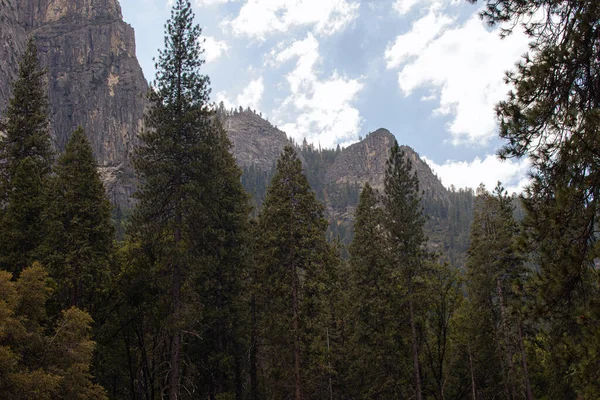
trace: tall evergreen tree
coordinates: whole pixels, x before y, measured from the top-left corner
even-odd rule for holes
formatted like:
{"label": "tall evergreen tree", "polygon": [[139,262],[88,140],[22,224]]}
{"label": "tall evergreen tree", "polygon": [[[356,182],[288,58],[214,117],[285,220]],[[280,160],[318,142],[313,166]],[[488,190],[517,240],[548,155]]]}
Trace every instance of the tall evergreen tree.
{"label": "tall evergreen tree", "polygon": [[327,334],[329,315],[325,294],[328,270],[334,267],[333,251],[326,241],[327,222],[323,217],[323,206],[319,204],[302,171],[301,163],[292,147],[287,145],[277,163],[277,170],[271,182],[259,219],[257,230],[257,265],[259,344],[259,365],[263,366],[262,387],[263,397],[285,399],[324,398],[329,396],[326,356]]}
{"label": "tall evergreen tree", "polygon": [[185,392],[194,393],[191,388],[201,386],[201,392],[211,398],[241,395],[241,345],[239,336],[241,281],[244,277],[243,269],[244,239],[248,213],[247,198],[240,184],[240,173],[230,152],[230,143],[209,105],[209,78],[200,73],[202,49],[199,41],[201,30],[193,21],[194,16],[189,1],[177,0],[173,6],[171,17],[166,25],[165,48],[159,55],[156,80],[150,94],[151,107],[146,120],[146,129],[141,136],[141,145],[135,152],[134,165],[141,182],[136,198],[140,201],[133,216],[132,230],[134,247],[145,253],[136,255],[150,263],[141,273],[154,277],[153,284],[160,296],[160,306],[151,305],[146,309],[161,313],[148,316],[161,320],[149,340],[160,341],[161,327],[165,326],[170,336],[168,353],[162,363],[169,366],[166,371],[147,377],[151,382],[157,382],[158,390],[171,399],[183,398]]}
{"label": "tall evergreen tree", "polygon": [[46,224],[45,239],[40,251],[40,256],[46,264],[51,275],[59,286],[55,295],[62,310],[72,306],[88,309],[93,312],[100,303],[100,293],[107,288],[110,271],[109,264],[113,250],[114,230],[110,221],[111,207],[96,167],[96,163],[89,143],[82,128],[78,128],[72,135],[63,154],[59,157],[54,170],[54,176],[50,178],[47,210],[44,214]]}
{"label": "tall evergreen tree", "polygon": [[384,221],[388,236],[390,252],[390,260],[396,267],[397,282],[406,292],[406,300],[410,327],[411,349],[415,394],[417,400],[422,400],[422,386],[417,323],[417,297],[425,281],[427,266],[431,258],[426,248],[426,238],[423,231],[425,219],[421,205],[421,197],[418,179],[412,168],[412,164],[396,141],[392,147],[390,157],[386,165],[383,203],[385,212]]}
{"label": "tall evergreen tree", "polygon": [[43,224],[41,216],[45,206],[44,185],[50,172],[53,156],[48,128],[48,105],[46,87],[44,80],[45,72],[40,68],[35,41],[31,37],[19,65],[19,76],[13,87],[13,97],[10,101],[0,128],[6,134],[0,137],[0,209],[0,268],[18,272],[34,260],[36,251],[43,238]]}
{"label": "tall evergreen tree", "polygon": [[521,323],[515,316],[520,304],[520,298],[514,293],[513,288],[522,285],[525,278],[525,271],[522,258],[515,247],[519,229],[513,217],[513,202],[499,183],[492,195],[481,185],[477,192],[474,220],[471,230],[471,241],[466,264],[466,277],[471,325],[467,330],[472,353],[472,361],[476,370],[474,382],[476,386],[473,390],[483,397],[501,396],[505,398],[518,398],[517,393],[527,393],[528,398],[532,398],[526,364],[523,368],[514,362],[522,356],[521,345],[516,338]]}
{"label": "tall evergreen tree", "polygon": [[197,364],[197,384],[204,388],[203,397],[242,399],[243,383],[243,358],[247,345],[246,338],[249,324],[246,299],[248,258],[249,211],[248,197],[241,184],[241,173],[231,152],[231,144],[224,129],[216,123],[211,133],[206,136],[205,171],[208,175],[203,183],[202,206],[192,209],[191,219],[195,221],[190,235],[200,244],[197,257],[203,266],[192,273],[198,298],[203,307],[200,316],[200,338],[191,341],[191,361]]}
{"label": "tall evergreen tree", "polygon": [[402,317],[403,313],[403,293],[398,286],[398,280],[396,274],[397,267],[390,258],[387,233],[384,222],[384,212],[377,192],[367,183],[362,190],[356,213],[354,229],[354,238],[349,248],[350,256],[349,289],[348,297],[350,314],[347,328],[350,332],[350,343],[349,372],[347,378],[348,398],[364,399],[373,398],[401,398],[410,395],[403,389],[411,383],[405,378],[410,367],[403,363],[405,343],[403,337],[405,321]]}
{"label": "tall evergreen tree", "polygon": [[[600,338],[597,327],[600,316],[599,310],[598,271],[594,261],[598,259],[597,222],[600,211],[599,129],[600,125],[600,4],[597,0],[559,1],[486,0],[482,16],[491,24],[505,24],[514,27],[523,27],[531,40],[530,52],[522,59],[515,71],[506,76],[513,89],[506,100],[499,103],[497,109],[501,137],[507,141],[500,153],[501,157],[528,157],[533,167],[533,180],[526,191],[527,237],[532,259],[539,267],[539,275],[535,281],[536,312],[541,330],[537,344],[544,348],[547,380],[543,385],[554,398],[596,397],[600,395],[600,365],[596,356],[600,348]],[[563,352],[555,351],[566,347],[570,350]],[[544,19],[531,16],[544,15]]]}
{"label": "tall evergreen tree", "polygon": [[191,234],[192,226],[198,222],[191,218],[193,209],[199,206],[198,201],[202,194],[202,183],[206,177],[202,162],[205,150],[203,138],[211,126],[209,107],[209,78],[198,71],[204,61],[200,58],[202,51],[198,41],[201,31],[194,23],[190,2],[178,0],[173,5],[170,19],[166,25],[165,47],[159,54],[156,79],[150,93],[151,108],[146,120],[146,130],[141,136],[141,145],[135,150],[134,165],[141,182],[137,195],[139,204],[133,217],[141,238],[151,243],[160,254],[158,261],[171,277],[171,308],[172,326],[168,378],[165,393],[172,400],[178,399],[181,393],[182,345],[182,330],[188,327],[182,311],[183,300],[182,289],[187,282],[193,262],[190,254],[197,244]]}

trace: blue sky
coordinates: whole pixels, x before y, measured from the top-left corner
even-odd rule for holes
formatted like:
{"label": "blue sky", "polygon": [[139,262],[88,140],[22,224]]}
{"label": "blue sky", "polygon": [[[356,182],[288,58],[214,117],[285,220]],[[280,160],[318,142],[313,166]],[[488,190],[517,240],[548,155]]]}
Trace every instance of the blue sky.
{"label": "blue sky", "polygon": [[[223,101],[229,107],[243,106],[257,110],[290,136],[300,141],[304,138],[323,147],[344,146],[381,127],[385,127],[395,134],[399,143],[409,145],[427,160],[446,186],[475,187],[483,181],[490,189],[499,179],[512,191],[518,191],[526,182],[527,161],[522,160],[500,161],[493,155],[502,142],[498,139],[494,105],[505,96],[509,89],[503,82],[504,71],[512,68],[527,48],[527,40],[520,31],[503,40],[477,16],[478,6],[462,0],[192,0],[197,22],[203,29],[206,63],[203,71],[211,77],[212,101]],[[152,81],[154,73],[153,58],[163,43],[163,26],[170,14],[170,0],[120,0],[124,18],[136,31],[137,54],[147,79]]]}

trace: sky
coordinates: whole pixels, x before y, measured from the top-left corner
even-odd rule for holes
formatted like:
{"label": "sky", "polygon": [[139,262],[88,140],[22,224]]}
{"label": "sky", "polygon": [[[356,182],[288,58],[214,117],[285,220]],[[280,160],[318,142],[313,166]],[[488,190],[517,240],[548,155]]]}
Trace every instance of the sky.
{"label": "sky", "polygon": [[[518,30],[505,39],[500,39],[498,30],[489,28],[477,15],[483,2],[474,5],[464,0],[192,0],[196,23],[201,26],[205,61],[203,72],[210,76],[213,102],[223,101],[227,107],[250,107],[297,141],[307,140],[322,147],[347,146],[381,127],[391,130],[401,145],[412,146],[447,186],[476,188],[482,182],[491,190],[500,180],[510,193],[519,192],[527,182],[528,160],[501,161],[494,155],[503,142],[499,139],[494,105],[505,98],[510,88],[504,82],[505,72],[512,69],[527,49],[528,39]],[[154,58],[163,46],[164,24],[169,17],[172,0],[120,0],[125,21],[132,25],[136,33],[137,55],[147,80],[152,81],[154,76]]]}

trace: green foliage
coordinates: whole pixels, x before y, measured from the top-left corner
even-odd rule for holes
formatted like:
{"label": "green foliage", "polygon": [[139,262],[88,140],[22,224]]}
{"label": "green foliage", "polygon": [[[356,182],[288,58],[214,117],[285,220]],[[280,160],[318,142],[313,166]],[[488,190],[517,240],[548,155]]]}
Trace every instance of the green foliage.
{"label": "green foliage", "polygon": [[531,292],[536,294],[531,315],[538,332],[533,337],[533,349],[545,377],[537,384],[539,393],[554,398],[597,397],[599,391],[598,358],[590,353],[598,339],[598,330],[590,327],[598,324],[598,270],[595,264],[598,255],[597,220],[600,209],[600,172],[598,168],[598,158],[600,115],[600,35],[600,3],[594,0],[571,1],[553,1],[488,0],[482,16],[492,25],[507,22],[513,26],[522,25],[531,40],[530,51],[524,56],[514,72],[507,74],[507,82],[514,88],[497,107],[501,137],[507,142],[500,152],[501,157],[528,157],[533,166],[532,181],[525,193],[526,237],[524,243],[539,273],[531,282]]}
{"label": "green foliage", "polygon": [[354,238],[350,247],[350,264],[347,299],[348,305],[346,328],[349,332],[348,359],[349,366],[345,372],[346,398],[393,398],[422,397],[443,398],[452,394],[458,397],[464,394],[464,373],[458,368],[461,352],[452,339],[454,317],[462,301],[458,273],[445,265],[437,265],[426,246],[425,223],[417,179],[410,162],[396,143],[387,164],[384,193],[382,197],[367,184],[362,191],[356,214]]}
{"label": "green foliage", "polygon": [[73,306],[95,311],[102,297],[101,293],[107,288],[110,281],[110,260],[114,251],[113,244],[114,231],[110,221],[111,207],[97,170],[91,147],[82,128],[78,128],[72,135],[63,154],[59,157],[54,170],[54,175],[50,178],[47,209],[44,214],[46,225],[45,237],[40,253],[58,287],[54,295],[60,310]]}
{"label": "green foliage", "polygon": [[103,388],[93,383],[90,368],[95,344],[90,338],[91,317],[86,312],[73,308],[63,312],[53,328],[48,324],[45,305],[50,293],[47,283],[48,275],[40,264],[34,263],[32,267],[24,269],[17,281],[11,281],[11,274],[5,271],[0,271],[0,390],[4,397],[12,399],[78,399],[82,400],[107,399]]}
{"label": "green foliage", "polygon": [[41,70],[37,56],[37,50],[32,37],[19,64],[19,75],[13,86],[13,95],[0,126],[0,130],[6,134],[0,137],[0,181],[0,268],[17,272],[35,260],[35,253],[43,238],[43,222],[41,216],[45,206],[44,187],[49,174],[53,157],[48,130],[48,107],[44,81],[45,72]]}
{"label": "green foliage", "polygon": [[499,396],[514,398],[517,393],[526,392],[529,379],[524,366],[514,362],[523,356],[523,343],[518,331],[522,331],[522,295],[519,291],[528,276],[523,259],[516,247],[519,229],[513,217],[514,209],[512,200],[499,183],[492,195],[481,185],[477,192],[474,220],[471,230],[471,241],[466,264],[466,281],[469,300],[466,306],[466,313],[470,321],[465,329],[472,367],[473,381],[475,386],[472,390],[484,397]]}
{"label": "green foliage", "polygon": [[257,227],[257,253],[255,279],[258,327],[259,364],[262,368],[262,392],[265,397],[286,399],[301,395],[311,398],[321,398],[327,395],[327,380],[328,376],[327,359],[328,327],[331,320],[327,300],[328,281],[335,276],[332,272],[336,264],[333,251],[326,241],[327,222],[323,217],[323,206],[319,204],[302,171],[301,163],[292,147],[287,146],[277,164],[277,170],[271,181]]}
{"label": "green foliage", "polygon": [[403,292],[399,286],[396,266],[390,258],[387,236],[388,234],[384,226],[384,211],[380,206],[380,197],[367,183],[362,192],[356,213],[355,234],[349,249],[350,254],[349,293],[348,297],[350,312],[348,326],[350,337],[350,370],[347,377],[348,398],[366,399],[371,398],[402,398],[410,395],[406,390],[410,383],[410,364],[406,362],[407,358],[406,325],[406,314],[403,309]]}
{"label": "green foliage", "polygon": [[[201,397],[234,396],[241,390],[242,332],[245,327],[241,313],[247,232],[248,199],[240,183],[240,173],[230,152],[231,144],[209,104],[209,78],[198,71],[201,66],[200,28],[194,24],[190,2],[178,0],[174,4],[171,17],[166,26],[165,49],[160,52],[156,80],[150,94],[151,107],[146,120],[146,129],[141,136],[141,145],[135,150],[134,165],[141,183],[136,197],[139,201],[132,218],[130,247],[136,268],[127,272],[129,282],[149,281],[146,286],[155,297],[143,296],[135,301],[127,312],[135,312],[136,308],[145,314],[137,317],[122,338],[140,363],[129,368],[131,373],[142,371],[145,381],[141,388],[133,388],[133,392],[145,396],[166,395],[180,397],[186,393],[202,393]],[[149,362],[170,365],[159,372],[149,369]],[[171,344],[157,346],[157,341]],[[132,374],[131,385],[136,384]]]}

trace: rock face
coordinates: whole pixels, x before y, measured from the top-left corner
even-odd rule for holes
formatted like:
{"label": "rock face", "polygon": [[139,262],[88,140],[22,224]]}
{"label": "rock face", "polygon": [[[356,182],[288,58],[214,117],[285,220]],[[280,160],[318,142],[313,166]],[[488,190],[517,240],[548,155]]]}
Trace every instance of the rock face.
{"label": "rock face", "polygon": [[0,112],[5,109],[12,94],[12,88],[9,82],[13,82],[17,76],[19,57],[24,52],[27,38],[26,31],[19,23],[16,0],[0,0]]}
{"label": "rock face", "polygon": [[[57,151],[63,151],[72,132],[80,125],[86,130],[112,202],[128,206],[134,185],[128,159],[137,135],[141,131],[146,103],[147,84],[135,55],[135,39],[133,29],[123,21],[120,7],[117,0],[0,0],[8,5],[5,11],[0,11],[0,19],[7,13],[8,28],[0,27],[0,37],[13,37],[9,51],[18,59],[22,52],[28,35],[34,35],[38,47],[41,64],[48,69],[48,87],[52,138]],[[0,106],[5,105],[10,91],[10,85],[16,74],[16,65],[3,57],[0,61],[0,71],[12,71],[0,76]]]}
{"label": "rock face", "polygon": [[251,111],[236,111],[231,113],[227,113],[221,117],[222,122],[233,145],[233,152],[237,162],[240,167],[246,167],[253,166],[268,172],[276,162],[283,150],[285,146],[291,144],[285,133],[281,131],[257,114]]}
{"label": "rock face", "polygon": [[[344,149],[336,159],[327,172],[327,180],[338,183],[359,183],[361,187],[367,182],[376,189],[383,189],[386,164],[390,154],[390,150],[396,138],[387,130],[382,128],[371,133],[363,140]],[[410,159],[419,179],[420,187],[427,197],[444,197],[447,191],[435,176],[428,165],[423,161],[413,149],[407,146],[400,147]]]}

